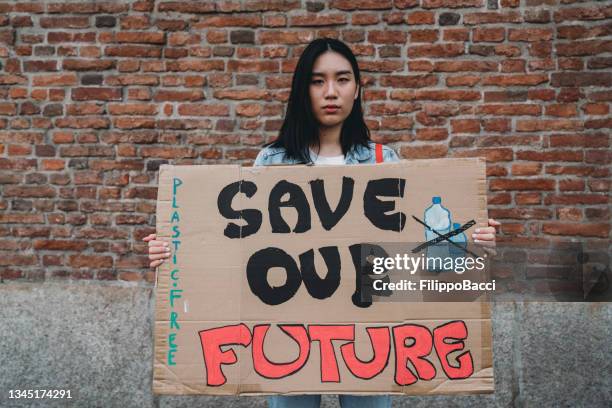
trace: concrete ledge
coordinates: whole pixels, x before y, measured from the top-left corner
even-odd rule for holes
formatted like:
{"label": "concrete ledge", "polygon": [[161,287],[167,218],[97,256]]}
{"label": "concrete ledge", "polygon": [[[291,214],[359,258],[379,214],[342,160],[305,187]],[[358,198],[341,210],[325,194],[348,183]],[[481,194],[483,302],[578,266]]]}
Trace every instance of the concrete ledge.
{"label": "concrete ledge", "polygon": [[[0,406],[46,407],[50,406],[161,407],[266,407],[266,398],[240,397],[158,397],[151,394],[153,292],[151,287],[122,286],[97,282],[11,283],[0,285],[0,315],[4,328],[0,340]],[[449,407],[572,406],[607,407],[612,405],[612,308],[610,303],[536,303],[526,304],[504,303],[493,305],[493,315],[496,391],[495,395],[418,397],[393,397],[394,407]],[[8,389],[71,389],[73,400],[8,400]],[[322,406],[337,407],[338,403],[334,396],[324,396]]]}

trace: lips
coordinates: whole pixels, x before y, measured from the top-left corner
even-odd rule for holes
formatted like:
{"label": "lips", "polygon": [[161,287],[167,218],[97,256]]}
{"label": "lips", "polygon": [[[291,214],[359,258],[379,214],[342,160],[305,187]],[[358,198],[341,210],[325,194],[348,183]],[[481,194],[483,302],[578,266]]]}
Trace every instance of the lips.
{"label": "lips", "polygon": [[340,108],[339,106],[335,105],[327,105],[323,107],[323,108],[326,113],[333,113],[337,112]]}

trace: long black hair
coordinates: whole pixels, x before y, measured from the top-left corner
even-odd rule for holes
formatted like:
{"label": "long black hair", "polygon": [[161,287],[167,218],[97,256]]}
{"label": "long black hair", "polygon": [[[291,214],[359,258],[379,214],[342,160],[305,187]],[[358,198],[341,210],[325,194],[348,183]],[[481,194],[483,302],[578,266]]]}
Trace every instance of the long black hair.
{"label": "long black hair", "polygon": [[348,46],[339,40],[328,38],[321,38],[313,41],[305,48],[299,59],[293,76],[291,90],[287,106],[286,114],[277,139],[269,144],[273,147],[283,147],[288,157],[300,160],[305,163],[310,161],[309,145],[319,145],[319,126],[312,110],[309,88],[311,82],[313,67],[317,58],[326,51],[333,51],[338,53],[350,62],[359,91],[358,96],[354,101],[352,110],[343,123],[340,138],[342,150],[345,155],[358,144],[367,147],[370,140],[370,133],[364,120],[361,99],[360,73],[356,58]]}

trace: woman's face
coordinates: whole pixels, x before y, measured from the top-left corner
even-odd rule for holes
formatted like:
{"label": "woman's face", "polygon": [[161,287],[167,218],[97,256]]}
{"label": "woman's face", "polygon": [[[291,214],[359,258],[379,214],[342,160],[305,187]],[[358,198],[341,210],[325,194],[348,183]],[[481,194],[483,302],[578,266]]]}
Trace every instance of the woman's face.
{"label": "woman's face", "polygon": [[354,101],[358,96],[359,88],[357,83],[350,63],[341,54],[331,51],[326,51],[317,58],[313,67],[312,77],[309,89],[312,110],[320,126],[325,127],[333,127],[342,123],[349,115],[352,110]]}

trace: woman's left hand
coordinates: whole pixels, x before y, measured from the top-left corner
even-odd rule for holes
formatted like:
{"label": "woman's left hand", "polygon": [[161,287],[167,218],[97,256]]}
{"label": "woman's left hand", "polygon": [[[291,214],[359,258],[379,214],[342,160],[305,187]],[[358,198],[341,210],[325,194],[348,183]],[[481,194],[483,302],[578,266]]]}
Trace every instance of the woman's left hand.
{"label": "woman's left hand", "polygon": [[496,239],[496,228],[502,224],[494,219],[488,219],[488,227],[484,227],[476,228],[473,234],[472,233],[473,242],[477,244],[482,246],[486,251],[492,255],[495,255],[495,250],[494,250]]}

